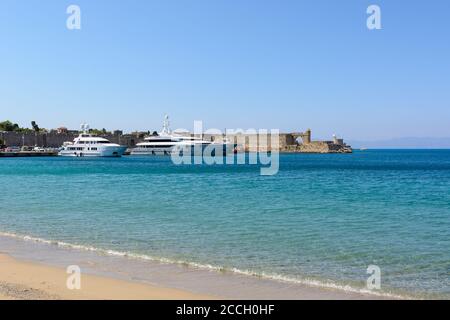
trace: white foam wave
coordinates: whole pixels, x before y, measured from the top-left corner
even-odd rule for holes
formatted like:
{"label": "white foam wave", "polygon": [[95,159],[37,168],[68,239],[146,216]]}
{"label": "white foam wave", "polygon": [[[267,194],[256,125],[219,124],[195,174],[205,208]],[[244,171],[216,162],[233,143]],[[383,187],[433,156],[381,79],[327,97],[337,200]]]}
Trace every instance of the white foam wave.
{"label": "white foam wave", "polygon": [[375,296],[392,299],[417,299],[417,297],[386,292],[373,291],[368,289],[352,287],[353,286],[340,284],[330,281],[322,281],[314,279],[304,278],[294,278],[276,274],[261,272],[261,273],[248,270],[243,270],[236,268],[227,269],[223,267],[207,264],[203,264],[190,261],[178,260],[126,252],[108,249],[103,249],[91,246],[73,244],[65,242],[48,240],[41,238],[5,232],[0,232],[0,236],[18,239],[49,245],[54,245],[58,247],[82,251],[89,251],[105,255],[157,262],[167,264],[176,264],[199,269],[218,272],[228,271],[240,275],[254,277],[307,286],[344,291],[350,293]]}

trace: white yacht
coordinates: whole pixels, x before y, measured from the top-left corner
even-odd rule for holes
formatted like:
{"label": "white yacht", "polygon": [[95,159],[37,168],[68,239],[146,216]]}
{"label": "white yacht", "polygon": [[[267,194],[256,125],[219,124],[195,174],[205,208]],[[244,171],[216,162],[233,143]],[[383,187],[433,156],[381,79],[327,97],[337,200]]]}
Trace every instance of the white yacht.
{"label": "white yacht", "polygon": [[104,138],[95,136],[89,133],[89,126],[86,124],[82,124],[81,129],[82,133],[72,142],[66,142],[61,148],[59,152],[59,156],[86,157],[119,157],[123,155],[127,147],[112,143],[108,140]]}
{"label": "white yacht", "polygon": [[143,142],[136,144],[136,147],[131,150],[131,155],[169,155],[174,152],[187,152],[193,155],[201,155],[206,147],[212,145],[217,145],[218,148],[222,147],[225,154],[228,144],[208,141],[202,139],[198,137],[186,136],[172,133],[169,127],[169,119],[166,114],[163,124],[163,130],[159,133],[146,137]]}

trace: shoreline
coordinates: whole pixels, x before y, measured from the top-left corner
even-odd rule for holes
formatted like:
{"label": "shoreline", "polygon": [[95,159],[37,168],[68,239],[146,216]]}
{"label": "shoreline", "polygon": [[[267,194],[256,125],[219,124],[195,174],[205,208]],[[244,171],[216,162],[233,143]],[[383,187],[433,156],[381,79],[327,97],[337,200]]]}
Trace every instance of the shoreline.
{"label": "shoreline", "polygon": [[[42,274],[48,276],[40,282],[53,283],[55,279],[59,279],[59,286],[54,286],[52,290],[43,291],[50,297],[54,295],[63,299],[183,299],[187,300],[200,299],[229,299],[246,300],[250,299],[273,300],[285,299],[289,300],[314,299],[362,300],[369,299],[402,299],[407,297],[391,295],[378,294],[296,283],[290,283],[282,280],[264,279],[260,277],[230,272],[219,272],[215,270],[204,270],[190,266],[150,261],[144,261],[124,256],[106,255],[98,252],[88,251],[58,246],[53,243],[40,243],[30,238],[26,239],[0,234],[0,299],[5,299],[8,283],[14,288],[28,288],[30,292],[42,290],[41,283],[32,282],[24,275],[16,277],[13,283],[8,282],[11,277],[7,276],[8,272],[4,272],[4,260],[11,265],[10,269],[14,270],[18,266],[35,274],[35,279],[44,278],[32,270],[43,270]],[[67,279],[66,268],[70,265],[79,265],[82,271],[83,280],[85,276],[93,283],[91,292],[81,295],[65,292],[65,282],[60,279]],[[108,291],[99,291],[95,284],[105,282]],[[121,292],[124,287],[131,288],[129,293],[124,292],[120,295],[112,293],[119,287]]]}

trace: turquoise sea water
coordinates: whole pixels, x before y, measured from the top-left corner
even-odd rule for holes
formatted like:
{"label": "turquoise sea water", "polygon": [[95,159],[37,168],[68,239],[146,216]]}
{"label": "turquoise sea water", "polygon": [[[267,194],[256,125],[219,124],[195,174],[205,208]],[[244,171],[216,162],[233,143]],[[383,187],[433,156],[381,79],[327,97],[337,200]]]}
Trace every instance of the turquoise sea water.
{"label": "turquoise sea water", "polygon": [[222,269],[297,282],[329,283],[358,289],[365,287],[367,277],[366,270],[369,265],[380,266],[382,292],[423,297],[450,297],[450,150],[369,150],[347,155],[323,155],[289,154],[280,156],[280,172],[274,176],[259,176],[259,165],[205,165],[177,166],[171,163],[170,157],[124,157],[119,159],[39,158],[0,159],[0,232],[16,234],[154,258],[187,263],[200,267]]}

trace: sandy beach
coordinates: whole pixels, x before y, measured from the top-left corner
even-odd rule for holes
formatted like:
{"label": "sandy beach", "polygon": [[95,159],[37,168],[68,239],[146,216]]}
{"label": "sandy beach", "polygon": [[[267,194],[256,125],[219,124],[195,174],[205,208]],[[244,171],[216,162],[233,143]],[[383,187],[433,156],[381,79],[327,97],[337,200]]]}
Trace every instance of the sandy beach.
{"label": "sandy beach", "polygon": [[69,276],[63,268],[56,268],[34,263],[19,261],[5,254],[0,254],[0,299],[5,300],[14,299],[25,300],[33,300],[84,299],[94,300],[101,299],[182,299],[192,300],[201,299],[212,299],[212,296],[194,294],[187,291],[135,283],[91,275],[82,275],[81,286],[81,290],[69,290],[66,285],[67,278]]}

